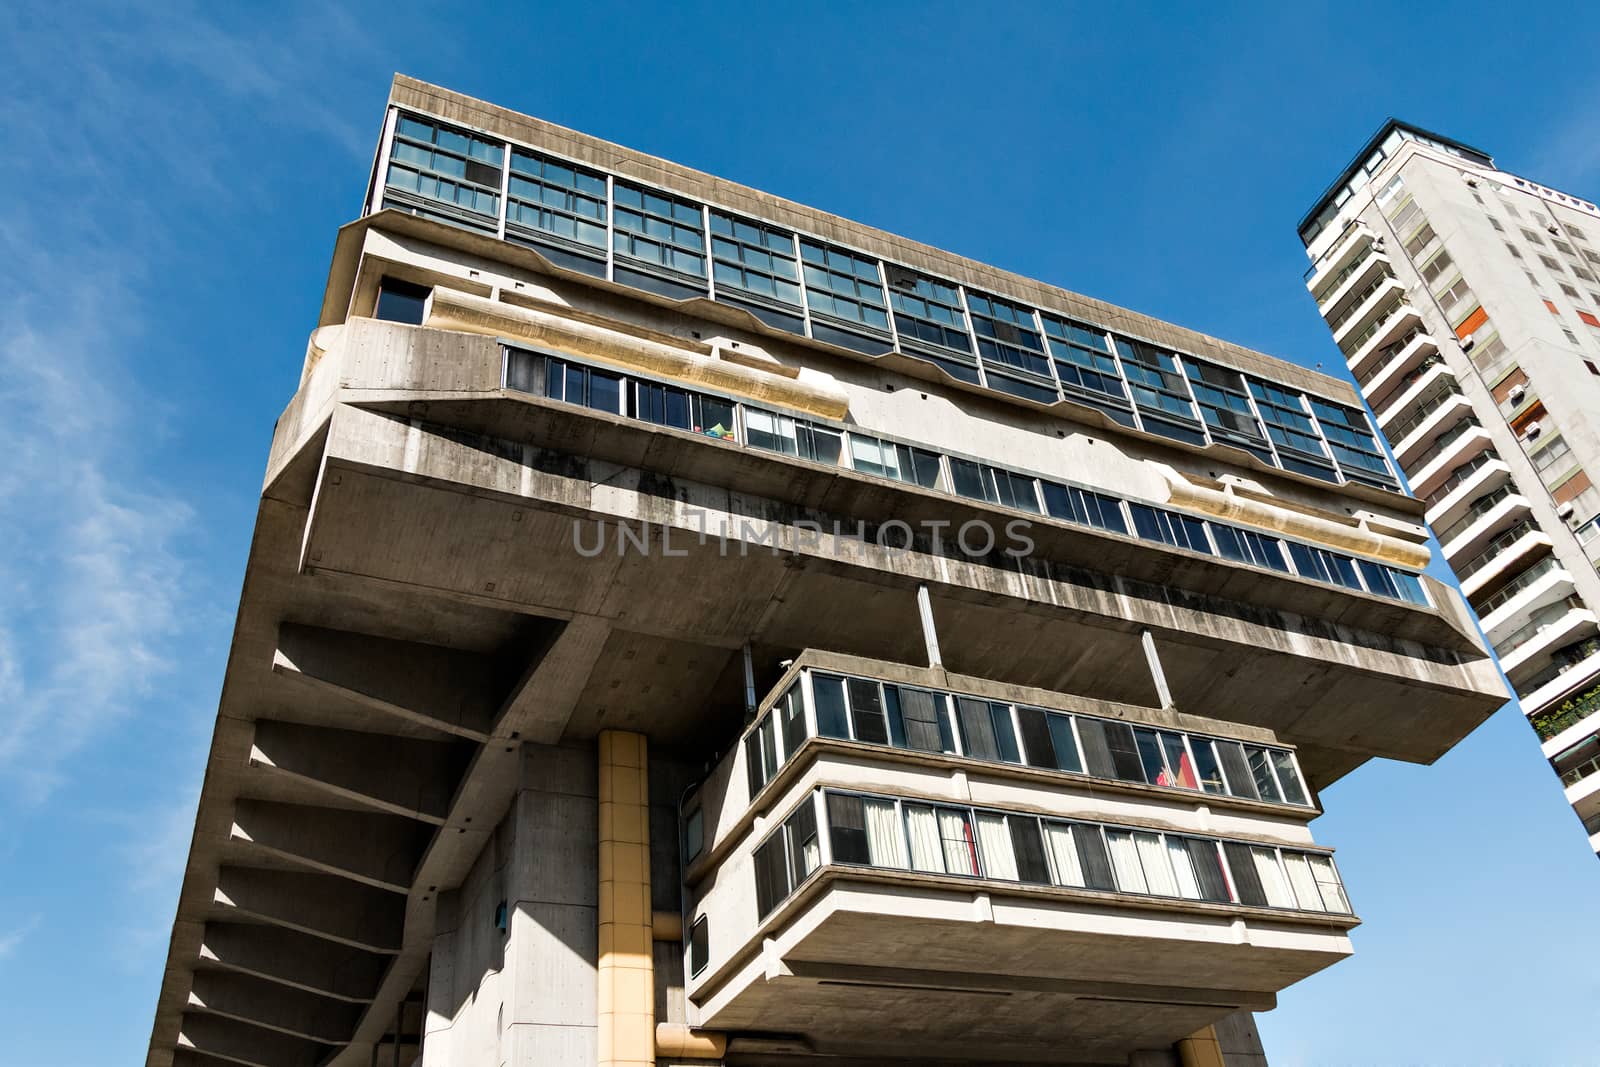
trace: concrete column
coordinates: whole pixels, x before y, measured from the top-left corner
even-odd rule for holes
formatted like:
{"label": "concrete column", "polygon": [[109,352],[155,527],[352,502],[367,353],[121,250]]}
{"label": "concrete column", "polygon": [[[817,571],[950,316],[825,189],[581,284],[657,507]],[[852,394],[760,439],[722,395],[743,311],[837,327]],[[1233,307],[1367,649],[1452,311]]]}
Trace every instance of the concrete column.
{"label": "concrete column", "polygon": [[599,867],[598,1064],[602,1067],[654,1067],[655,1031],[651,882],[650,869],[647,739],[641,734],[606,730],[599,735]]}
{"label": "concrete column", "polygon": [[1177,1048],[1181,1067],[1226,1067],[1214,1027],[1208,1026],[1177,1042]]}

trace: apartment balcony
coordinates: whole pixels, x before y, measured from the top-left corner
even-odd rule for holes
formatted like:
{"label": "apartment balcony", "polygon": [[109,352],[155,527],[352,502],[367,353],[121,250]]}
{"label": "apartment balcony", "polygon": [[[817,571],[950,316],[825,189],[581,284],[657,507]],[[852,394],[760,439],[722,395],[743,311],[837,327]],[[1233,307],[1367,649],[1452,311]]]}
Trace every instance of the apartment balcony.
{"label": "apartment balcony", "polygon": [[1411,330],[1422,325],[1421,314],[1401,295],[1392,306],[1386,304],[1373,322],[1359,331],[1350,334],[1338,345],[1347,355],[1348,366],[1358,379],[1369,373],[1376,367],[1379,357]]}
{"label": "apartment balcony", "polygon": [[1600,813],[1600,733],[1590,732],[1574,744],[1553,756],[1550,761],[1563,784],[1567,801],[1586,822]]}
{"label": "apartment balcony", "polygon": [[1426,505],[1425,520],[1435,530],[1448,528],[1464,516],[1473,502],[1505,485],[1510,479],[1510,468],[1494,451],[1485,451],[1472,457],[1450,472],[1424,499]]}
{"label": "apartment balcony", "polygon": [[1394,276],[1388,257],[1368,242],[1341,268],[1313,291],[1320,312],[1331,322],[1354,303],[1357,294],[1368,288],[1381,276]]}
{"label": "apartment balcony", "polygon": [[1363,223],[1357,222],[1351,224],[1325,255],[1313,265],[1306,278],[1307,288],[1314,294],[1322,289],[1328,281],[1344,270],[1360,256],[1374,248],[1378,240],[1372,230]]}
{"label": "apartment balcony", "polygon": [[1489,434],[1473,417],[1466,420],[1435,439],[1432,444],[1413,456],[1409,464],[1404,465],[1413,492],[1424,499],[1438,488],[1459,467],[1479,455],[1492,450],[1493,444]]}
{"label": "apartment balcony", "polygon": [[1552,540],[1530,520],[1522,520],[1498,534],[1482,549],[1474,555],[1466,557],[1457,569],[1453,564],[1464,595],[1471,596],[1491,588],[1505,579],[1506,575],[1527,567],[1538,557],[1549,555],[1553,548]]}
{"label": "apartment balcony", "polygon": [[1531,502],[1515,490],[1514,484],[1507,482],[1496,489],[1475,499],[1451,525],[1435,531],[1445,557],[1453,565],[1476,560],[1478,556],[1490,548],[1493,541],[1521,520],[1531,517]]}
{"label": "apartment balcony", "polygon": [[[1270,1008],[1280,990],[1350,954],[1347,932],[1355,923],[1331,857],[1311,843],[1294,754],[1267,734],[1167,712],[1101,703],[892,664],[807,651],[778,683],[742,739],[685,804],[685,837],[698,851],[686,867],[686,925],[704,958],[690,958],[686,992],[690,1024],[707,1030],[776,1034],[813,1054],[1000,1062],[1125,1062],[1132,1051],[1166,1045],[1234,1010]],[[904,1010],[884,1011],[886,994]]]}
{"label": "apartment balcony", "polygon": [[1408,376],[1408,380],[1401,381],[1391,398],[1380,408],[1374,408],[1378,423],[1387,433],[1390,427],[1398,424],[1408,411],[1418,409],[1439,395],[1460,392],[1454,373],[1441,359],[1420,366]]}
{"label": "apartment balcony", "polygon": [[1403,388],[1413,375],[1424,369],[1429,362],[1440,358],[1437,344],[1429,334],[1417,326],[1383,349],[1359,383],[1364,394],[1375,409],[1383,405],[1396,389]]}
{"label": "apartment balcony", "polygon": [[1551,658],[1554,653],[1575,646],[1586,647],[1599,631],[1596,614],[1586,608],[1581,598],[1574,595],[1539,610],[1521,627],[1498,642],[1496,648],[1503,669],[1515,687],[1553,667]]}
{"label": "apartment balcony", "polygon": [[1405,286],[1391,274],[1384,274],[1370,280],[1363,288],[1355,292],[1346,300],[1344,309],[1340,314],[1327,320],[1335,342],[1343,346],[1348,340],[1362,336],[1363,332],[1387,316],[1394,301],[1406,294]]}
{"label": "apartment balcony", "polygon": [[1542,751],[1547,758],[1570,747],[1600,723],[1594,716],[1600,712],[1600,642],[1586,641],[1574,647],[1562,658],[1566,661],[1554,664],[1546,677],[1533,679],[1534,685],[1519,695],[1530,722],[1541,739]]}
{"label": "apartment balcony", "polygon": [[1419,407],[1408,409],[1385,429],[1385,434],[1393,444],[1396,457],[1408,470],[1419,456],[1425,453],[1442,435],[1473,415],[1471,404],[1463,394],[1451,389],[1430,398]]}
{"label": "apartment balcony", "polygon": [[1491,644],[1497,646],[1519,628],[1527,618],[1542,608],[1562,600],[1575,592],[1575,584],[1570,573],[1564,569],[1553,556],[1534,564],[1488,596],[1475,603],[1482,627]]}

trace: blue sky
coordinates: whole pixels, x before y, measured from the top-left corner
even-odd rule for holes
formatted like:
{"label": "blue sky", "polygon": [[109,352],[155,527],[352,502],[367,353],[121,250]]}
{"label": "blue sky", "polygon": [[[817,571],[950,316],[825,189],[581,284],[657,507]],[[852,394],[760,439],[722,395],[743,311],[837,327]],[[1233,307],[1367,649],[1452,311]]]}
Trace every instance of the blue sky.
{"label": "blue sky", "polygon": [[[1293,224],[1384,116],[1396,114],[1487,148],[1507,167],[1600,200],[1600,41],[1591,4],[1459,4],[1423,11],[1386,4],[1048,5],[815,5],[803,14],[760,5],[682,5],[658,14],[636,5],[165,5],[153,10],[24,2],[0,6],[0,125],[9,156],[0,173],[0,455],[0,880],[0,1058],[23,1067],[131,1063],[142,1061],[273,422],[294,389],[337,227],[358,211],[391,73],[399,70],[885,228],[1305,363],[1343,370],[1300,280],[1305,264]],[[1501,713],[1433,768],[1373,763],[1327,792],[1316,836],[1335,847],[1363,925],[1353,958],[1291,990],[1261,1025],[1273,1063],[1584,1063],[1600,1061],[1586,1023],[1600,999],[1600,867],[1515,711]]]}

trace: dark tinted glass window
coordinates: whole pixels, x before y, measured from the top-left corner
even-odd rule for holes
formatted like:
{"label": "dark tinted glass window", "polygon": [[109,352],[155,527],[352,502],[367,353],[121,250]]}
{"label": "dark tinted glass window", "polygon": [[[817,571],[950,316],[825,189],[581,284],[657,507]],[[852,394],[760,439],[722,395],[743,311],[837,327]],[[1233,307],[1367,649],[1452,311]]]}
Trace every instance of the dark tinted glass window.
{"label": "dark tinted glass window", "polygon": [[692,923],[689,950],[691,975],[697,975],[704,970],[708,957],[708,923],[705,917],[701,916]]}
{"label": "dark tinted glass window", "polygon": [[1050,874],[1038,821],[1034,818],[1011,815],[1006,817],[1020,880],[1025,883],[1050,884]]}
{"label": "dark tinted glass window", "polygon": [[791,890],[802,882],[816,868],[819,858],[815,808],[808,798],[784,823],[784,835],[787,839],[789,862],[789,886]]}
{"label": "dark tinted glass window", "polygon": [[774,710],[780,716],[784,750],[787,756],[793,753],[805,739],[806,729],[803,700],[800,687],[797,683],[789,689]]}
{"label": "dark tinted glass window", "polygon": [[861,798],[830,793],[827,798],[830,838],[834,863],[870,864],[870,852],[866,827],[864,805]]}
{"label": "dark tinted glass window", "polygon": [[1196,839],[1182,839],[1193,865],[1202,899],[1226,903],[1230,899],[1215,843]]}
{"label": "dark tinted glass window", "polygon": [[374,315],[376,319],[415,325],[422,325],[426,302],[431,292],[429,288],[385,277],[380,284]]}
{"label": "dark tinted glass window", "polygon": [[1245,751],[1249,764],[1251,775],[1261,799],[1280,802],[1283,798],[1274,779],[1268,755],[1265,749],[1254,746],[1246,746]]}
{"label": "dark tinted glass window", "polygon": [[1305,804],[1309,802],[1289,752],[1282,750],[1268,750],[1277,773],[1278,779],[1284,791],[1285,799],[1292,803]]}
{"label": "dark tinted glass window", "polygon": [[1106,723],[1101,720],[1079,718],[1078,723],[1078,731],[1083,747],[1083,754],[1088,772],[1098,777],[1113,778],[1118,777],[1105,731]]}
{"label": "dark tinted glass window", "polygon": [[783,835],[781,831],[755,850],[753,861],[755,874],[758,911],[761,917],[767,916],[788,893],[787,870],[784,849]]}
{"label": "dark tinted glass window", "polygon": [[950,730],[944,711],[944,699],[928,691],[906,688],[899,690],[901,710],[906,732],[906,744],[909,748],[930,752],[954,752]]}
{"label": "dark tinted glass window", "polygon": [[1226,792],[1217,758],[1211,740],[1191,736],[1190,743],[1195,759],[1197,772],[1201,785],[1206,792],[1222,794]]}
{"label": "dark tinted glass window", "polygon": [[1067,771],[1081,772],[1083,768],[1073,731],[1071,717],[1061,714],[1050,714],[1049,723],[1058,768]]}
{"label": "dark tinted glass window", "polygon": [[1219,740],[1213,743],[1220,758],[1232,794],[1253,799],[1258,799],[1251,772],[1245,758],[1241,746],[1235,742]]}
{"label": "dark tinted glass window", "polygon": [[1266,906],[1267,898],[1248,845],[1234,842],[1224,842],[1223,847],[1238,895],[1239,901],[1247,905]]}
{"label": "dark tinted glass window", "polygon": [[1075,823],[1073,827],[1073,838],[1078,852],[1086,887],[1095,889],[1110,890],[1116,888],[1109,856],[1102,836],[1098,827]]}
{"label": "dark tinted glass window", "polygon": [[1132,729],[1128,724],[1116,722],[1104,722],[1103,727],[1113,766],[1113,777],[1129,781],[1142,782],[1146,780]]}
{"label": "dark tinted glass window", "polygon": [[889,739],[886,720],[877,682],[854,678],[849,680],[849,693],[852,722],[856,740],[878,744],[887,744]]}
{"label": "dark tinted glass window", "polygon": [[1135,729],[1134,734],[1141,763],[1143,767],[1146,781],[1160,784],[1165,777],[1165,766],[1158,737],[1155,731],[1144,729]]}
{"label": "dark tinted glass window", "polygon": [[988,702],[960,696],[957,700],[958,717],[961,730],[963,751],[966,755],[983,759],[1000,759],[1000,753],[994,730],[994,725]]}
{"label": "dark tinted glass window", "polygon": [[1057,767],[1055,751],[1046,713],[1040,709],[1020,707],[1016,710],[1027,763],[1032,766],[1053,769]]}
{"label": "dark tinted glass window", "polygon": [[812,679],[818,734],[825,737],[845,738],[849,737],[846,707],[844,696],[844,679],[832,675],[813,674]]}

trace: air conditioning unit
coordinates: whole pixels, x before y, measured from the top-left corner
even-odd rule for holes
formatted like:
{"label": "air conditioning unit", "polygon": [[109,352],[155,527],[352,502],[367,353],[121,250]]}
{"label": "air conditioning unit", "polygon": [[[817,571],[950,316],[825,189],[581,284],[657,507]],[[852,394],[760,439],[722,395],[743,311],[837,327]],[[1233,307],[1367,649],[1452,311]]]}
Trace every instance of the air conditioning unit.
{"label": "air conditioning unit", "polygon": [[1538,420],[1534,420],[1527,424],[1524,430],[1524,437],[1527,439],[1535,439],[1540,433],[1542,428]]}
{"label": "air conditioning unit", "polygon": [[1571,502],[1567,502],[1560,505],[1557,510],[1558,516],[1564,521],[1569,520],[1575,513],[1575,505]]}
{"label": "air conditioning unit", "polygon": [[1526,384],[1520,383],[1511,388],[1508,395],[1508,399],[1513,402],[1520,401],[1526,392]]}
{"label": "air conditioning unit", "polygon": [[1556,225],[1548,225],[1546,228],[1549,233],[1555,236],[1561,236],[1561,230]]}
{"label": "air conditioning unit", "polygon": [[1463,178],[1468,186],[1474,188],[1478,187],[1479,183],[1475,178],[1467,174],[1463,174]]}
{"label": "air conditioning unit", "polygon": [[1470,352],[1474,345],[1474,335],[1470,333],[1460,338],[1460,346],[1463,352]]}

